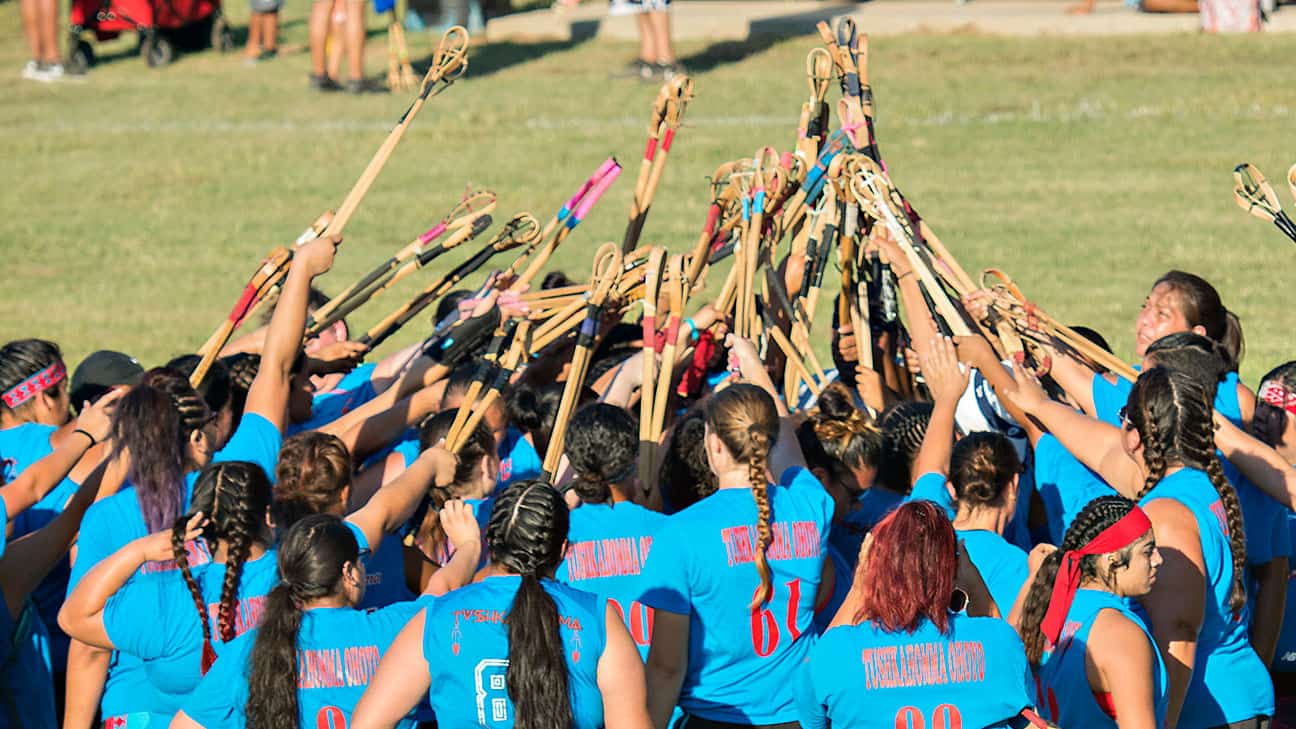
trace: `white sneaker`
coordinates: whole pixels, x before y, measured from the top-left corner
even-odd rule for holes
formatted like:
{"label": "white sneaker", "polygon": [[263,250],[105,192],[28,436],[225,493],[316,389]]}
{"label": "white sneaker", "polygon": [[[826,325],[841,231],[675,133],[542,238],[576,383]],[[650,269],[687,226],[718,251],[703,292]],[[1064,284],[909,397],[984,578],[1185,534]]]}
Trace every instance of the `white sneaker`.
{"label": "white sneaker", "polygon": [[24,66],[21,73],[21,78],[28,80],[37,80],[39,71],[39,67],[37,62],[33,60],[29,60]]}
{"label": "white sneaker", "polygon": [[38,81],[48,83],[58,82],[64,78],[65,74],[64,68],[61,63],[53,63],[49,64],[39,63],[31,79]]}

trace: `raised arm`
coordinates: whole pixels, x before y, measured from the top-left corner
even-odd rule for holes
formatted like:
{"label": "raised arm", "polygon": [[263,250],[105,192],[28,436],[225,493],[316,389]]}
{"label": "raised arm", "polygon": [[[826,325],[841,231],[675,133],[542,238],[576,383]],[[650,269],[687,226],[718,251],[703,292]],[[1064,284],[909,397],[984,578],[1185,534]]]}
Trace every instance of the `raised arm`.
{"label": "raised arm", "polygon": [[1233,425],[1229,420],[1216,412],[1213,417],[1216,428],[1215,442],[1225,458],[1240,470],[1244,476],[1273,499],[1291,509],[1296,509],[1296,470],[1281,456],[1274,449]]}
{"label": "raised arm", "polygon": [[84,409],[75,422],[75,430],[47,455],[30,466],[11,482],[0,488],[0,498],[3,502],[7,519],[11,521],[20,513],[31,507],[56,487],[72,470],[87,451],[109,436],[112,412],[116,402],[125,391],[120,390],[105,395],[94,404]]}
{"label": "raised arm", "polygon": [[332,236],[311,241],[296,250],[267,331],[258,372],[249,389],[245,410],[262,416],[282,431],[285,424],[286,412],[294,362],[301,348],[310,286],[315,277],[329,270],[332,264],[335,250],[340,238]]}
{"label": "raised arm", "polygon": [[[71,637],[91,646],[107,649],[116,649],[107,633],[103,613],[109,599],[118,592],[145,563],[166,561],[174,558],[172,530],[163,530],[132,541],[96,565],[85,575],[68,596],[58,615],[59,626]],[[200,511],[192,517],[186,526],[185,542],[191,541],[199,536],[205,518]]]}
{"label": "raised arm", "polygon": [[356,460],[362,460],[398,438],[403,431],[419,423],[430,414],[435,413],[440,405],[445,388],[433,386],[423,389],[398,402],[393,406],[349,428],[340,438]]}
{"label": "raised arm", "polygon": [[482,540],[479,526],[471,508],[461,500],[452,500],[446,502],[437,515],[441,526],[454,549],[451,559],[431,577],[423,594],[439,596],[466,585],[472,580],[480,561]]}
{"label": "raised arm", "polygon": [[1014,369],[1015,388],[1007,399],[1055,436],[1065,448],[1086,466],[1097,473],[1108,484],[1128,498],[1135,498],[1145,482],[1138,466],[1124,451],[1121,440],[1122,434],[1120,429],[1076,411],[1067,406],[1050,400],[1033,377],[1019,367]]}
{"label": "raised arm", "polygon": [[423,452],[416,461],[395,480],[378,490],[364,507],[346,517],[346,521],[358,527],[364,534],[371,548],[376,548],[383,536],[394,531],[412,516],[430,486],[434,483],[445,486],[452,482],[456,461],[455,455],[439,447],[433,447]]}
{"label": "raised arm", "polygon": [[922,475],[929,473],[938,473],[944,476],[948,475],[949,465],[955,434],[955,412],[959,401],[968,384],[969,372],[960,366],[954,344],[949,338],[934,338],[924,349],[928,354],[921,357],[922,372],[934,400],[934,409],[920,448],[911,470],[915,484]]}

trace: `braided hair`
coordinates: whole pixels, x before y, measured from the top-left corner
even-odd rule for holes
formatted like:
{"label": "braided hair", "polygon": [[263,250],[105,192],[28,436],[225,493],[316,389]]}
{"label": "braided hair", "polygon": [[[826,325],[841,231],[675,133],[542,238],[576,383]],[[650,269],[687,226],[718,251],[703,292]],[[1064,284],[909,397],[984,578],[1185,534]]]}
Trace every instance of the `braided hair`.
{"label": "braided hair", "polygon": [[515,708],[515,726],[519,729],[548,729],[571,726],[573,722],[568,673],[561,636],[557,604],[543,587],[539,578],[551,575],[560,562],[569,524],[569,510],[561,494],[545,481],[526,480],[512,484],[498,499],[486,529],[486,540],[494,563],[521,576],[521,582],[505,621],[508,627],[509,663],[506,676],[507,692]]}
{"label": "braided hair", "polygon": [[182,512],[185,469],[191,466],[188,449],[191,436],[209,423],[213,417],[206,403],[179,373],[165,368],[156,368],[147,372],[142,381],[119,400],[113,416],[111,431],[114,444],[114,460],[125,453],[130,455],[127,477],[134,487],[148,531],[155,532],[170,527]]}
{"label": "braided hair", "polygon": [[899,493],[909,493],[912,482],[912,465],[919,451],[934,408],[931,403],[915,401],[905,401],[895,405],[883,414],[880,421],[882,432],[881,458],[877,478],[878,483],[889,490]]}
{"label": "braided hair", "polygon": [[272,514],[276,526],[281,532],[308,515],[325,513],[344,514],[347,506],[342,495],[350,481],[352,473],[351,455],[343,442],[335,436],[317,431],[307,431],[284,439],[276,468]]}
{"label": "braided hair", "polygon": [[208,522],[203,529],[203,537],[213,553],[222,541],[227,548],[224,577],[218,607],[218,633],[221,642],[230,642],[240,632],[236,623],[238,592],[243,567],[255,542],[264,541],[262,526],[271,502],[271,485],[262,468],[254,463],[233,461],[215,464],[203,470],[195,483],[189,515],[179,516],[172,529],[172,547],[175,560],[198,610],[203,639],[201,671],[205,674],[215,659],[209,615],[204,598],[189,565],[184,537],[188,520],[199,511],[206,515]]}
{"label": "braided hair", "polygon": [[[6,392],[44,369],[62,361],[61,351],[55,343],[39,339],[24,339],[9,342],[0,348],[0,393]],[[20,413],[31,406],[30,400],[11,412]],[[0,401],[0,411],[10,411],[9,406]],[[59,385],[65,386],[66,382]]]}
{"label": "braided hair", "polygon": [[[471,492],[479,480],[479,470],[482,459],[498,458],[494,437],[483,419],[467,436],[456,455],[457,461],[452,484],[444,488],[431,484],[430,488],[435,506],[438,511],[448,499],[477,497],[483,495]],[[438,413],[424,420],[419,429],[420,452],[425,451],[437,445],[447,435],[459,411],[457,407]]]}
{"label": "braided hair", "polygon": [[772,527],[772,511],[768,491],[768,455],[778,436],[779,422],[777,410],[772,398],[762,389],[753,385],[742,383],[730,387],[713,396],[706,406],[706,424],[710,431],[718,437],[736,461],[747,464],[749,483],[757,511],[757,543],[755,552],[755,563],[760,576],[760,586],[752,602],[753,609],[769,600],[773,594],[772,575],[766,553],[773,540]]}
{"label": "braided hair", "polygon": [[688,507],[718,490],[718,481],[708,464],[704,440],[706,427],[703,413],[697,408],[691,410],[673,426],[664,451],[658,475],[658,484],[662,491],[663,499],[668,506],[668,513],[673,513]]}
{"label": "braided hair", "polygon": [[[831,383],[821,395],[816,409],[797,429],[798,442],[809,466],[824,469],[836,483],[855,483],[854,470],[877,469],[881,458],[883,437],[881,429],[855,406],[848,391],[842,383]],[[861,488],[866,488],[872,484],[857,484]]]}
{"label": "braided hair", "polygon": [[[1054,585],[1065,552],[1080,549],[1136,508],[1136,503],[1118,495],[1106,495],[1092,500],[1080,511],[1066,532],[1059,549],[1049,554],[1044,560],[1032,583],[1022,608],[1019,629],[1030,665],[1037,667],[1047,646],[1041,626],[1050,604]],[[1094,579],[1099,577],[1098,565],[1101,555],[1083,555],[1079,561],[1082,577]],[[1128,546],[1118,551],[1118,560],[1112,568],[1128,565],[1132,546]]]}
{"label": "braided hair", "polygon": [[299,667],[297,645],[305,603],[343,593],[346,564],[356,564],[359,559],[359,546],[353,533],[338,516],[320,514],[305,517],[288,529],[279,545],[277,559],[281,581],[268,595],[249,661],[248,696],[245,708],[248,728],[253,729],[298,729],[298,699]]}
{"label": "braided hair", "polygon": [[1160,482],[1172,464],[1206,472],[1223,505],[1232,555],[1233,583],[1230,605],[1235,615],[1245,606],[1246,594],[1243,579],[1245,572],[1245,539],[1242,512],[1236,492],[1224,475],[1214,442],[1213,403],[1207,392],[1187,375],[1158,366],[1143,372],[1133,386],[1126,405],[1127,418],[1140,435],[1146,474],[1144,485],[1137,497],[1141,500]]}
{"label": "braided hair", "polygon": [[564,445],[565,452],[576,478],[573,488],[585,504],[609,503],[613,497],[612,489],[614,484],[624,481],[634,474],[637,461],[638,436],[636,422],[624,409],[604,403],[595,403],[579,409],[570,421]]}

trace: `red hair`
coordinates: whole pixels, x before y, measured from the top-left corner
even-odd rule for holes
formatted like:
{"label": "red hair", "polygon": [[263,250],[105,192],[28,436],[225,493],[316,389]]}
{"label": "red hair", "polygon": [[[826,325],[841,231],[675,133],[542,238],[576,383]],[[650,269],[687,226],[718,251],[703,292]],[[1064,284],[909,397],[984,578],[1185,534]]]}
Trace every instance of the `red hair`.
{"label": "red hair", "polygon": [[858,569],[856,579],[862,587],[862,603],[855,622],[869,620],[888,632],[915,632],[926,618],[943,633],[949,629],[949,609],[957,569],[956,538],[951,522],[939,507],[929,501],[919,500],[902,505],[872,529],[873,539],[865,561]]}

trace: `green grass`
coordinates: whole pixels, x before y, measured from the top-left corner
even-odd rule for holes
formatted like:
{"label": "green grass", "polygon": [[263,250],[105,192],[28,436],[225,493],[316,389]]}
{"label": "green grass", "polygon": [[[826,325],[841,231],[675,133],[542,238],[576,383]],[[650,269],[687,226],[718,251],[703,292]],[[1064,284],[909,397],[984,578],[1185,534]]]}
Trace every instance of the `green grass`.
{"label": "green grass", "polygon": [[[1216,284],[1249,331],[1248,379],[1293,355],[1285,339],[1295,324],[1287,271],[1294,251],[1276,230],[1238,211],[1231,199],[1231,168],[1249,159],[1280,183],[1295,155],[1289,146],[1294,113],[1288,65],[1296,40],[1287,36],[1005,39],[964,34],[876,39],[871,52],[881,145],[895,179],[969,271],[992,265],[1008,270],[1035,300],[1061,320],[1096,326],[1128,357],[1134,316],[1151,280],[1173,266],[1200,273]],[[60,341],[72,362],[96,347],[120,348],[151,364],[198,346],[226,312],[262,254],[289,241],[322,211],[338,204],[407,102],[407,98],[323,96],[307,92],[302,1],[287,6],[284,57],[248,70],[237,55],[192,54],[165,70],[147,69],[125,39],[100,49],[119,58],[94,70],[84,82],[45,86],[18,80],[26,46],[16,33],[0,42],[0,152],[7,188],[0,200],[0,250],[7,263],[7,285],[0,289],[0,339],[38,335]],[[488,46],[474,49],[468,76],[424,110],[347,230],[347,242],[324,286],[334,292],[440,218],[470,182],[499,192],[499,219],[523,209],[544,220],[609,152],[627,162],[627,173],[555,258],[555,265],[583,278],[598,242],[620,239],[655,87],[606,80],[606,72],[634,54],[631,45],[590,43]],[[810,37],[771,43],[682,46],[684,60],[696,68],[697,94],[672,156],[643,240],[679,251],[691,245],[706,215],[706,175],[723,161],[753,154],[761,145],[790,146],[805,87],[802,68]],[[366,326],[403,301],[413,283],[358,312],[353,328]],[[369,68],[375,74],[385,63],[385,37],[371,38]],[[18,27],[18,6],[0,4],[0,25]],[[424,334],[422,322],[393,339],[387,350]],[[433,39],[412,35],[414,57],[427,56]],[[228,13],[240,28],[247,8],[236,2]]]}

